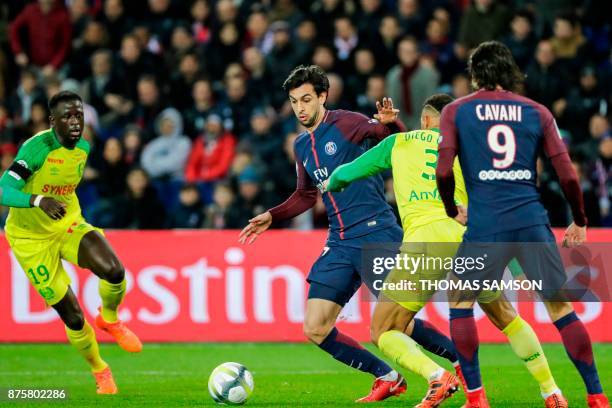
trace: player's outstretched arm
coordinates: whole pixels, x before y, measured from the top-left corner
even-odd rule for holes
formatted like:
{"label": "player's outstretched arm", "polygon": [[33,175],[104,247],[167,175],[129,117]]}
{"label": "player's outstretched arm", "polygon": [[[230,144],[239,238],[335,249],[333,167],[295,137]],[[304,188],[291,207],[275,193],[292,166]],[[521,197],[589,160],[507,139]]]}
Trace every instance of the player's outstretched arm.
{"label": "player's outstretched arm", "polygon": [[343,164],[334,170],[328,180],[324,183],[326,191],[336,192],[342,190],[352,182],[369,177],[391,168],[391,154],[395,141],[395,134],[386,138],[373,148],[369,150],[351,162]]}

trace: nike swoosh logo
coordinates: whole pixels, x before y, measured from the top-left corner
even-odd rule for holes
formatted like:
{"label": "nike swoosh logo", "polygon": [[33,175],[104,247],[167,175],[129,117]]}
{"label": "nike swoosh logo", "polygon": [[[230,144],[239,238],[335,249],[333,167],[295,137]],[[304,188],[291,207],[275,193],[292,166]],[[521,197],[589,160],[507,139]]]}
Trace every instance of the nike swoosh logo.
{"label": "nike swoosh logo", "polygon": [[306,158],[303,162],[303,166],[306,167],[307,163],[309,158]]}
{"label": "nike swoosh logo", "polygon": [[390,392],[394,392],[403,382],[404,381],[403,376],[399,375],[397,382],[392,386],[391,386],[389,390]]}

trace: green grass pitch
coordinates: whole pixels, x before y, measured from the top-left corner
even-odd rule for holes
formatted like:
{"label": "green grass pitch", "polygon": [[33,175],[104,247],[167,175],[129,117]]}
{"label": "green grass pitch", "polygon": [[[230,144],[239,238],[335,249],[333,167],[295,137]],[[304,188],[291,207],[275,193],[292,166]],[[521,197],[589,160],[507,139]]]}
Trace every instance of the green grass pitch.
{"label": "green grass pitch", "polygon": [[[204,344],[146,344],[143,352],[137,355],[128,355],[115,345],[107,344],[101,346],[103,357],[111,366],[120,391],[117,396],[97,396],[93,379],[78,355],[68,344],[12,345],[0,345],[0,388],[4,394],[0,398],[0,406],[8,406],[6,396],[7,388],[36,389],[63,388],[69,392],[69,400],[54,403],[20,402],[12,405],[23,407],[63,406],[78,407],[100,406],[133,407],[214,406],[206,387],[208,375],[217,364],[228,361],[235,361],[246,365],[254,374],[255,390],[246,407],[293,407],[304,406],[355,407],[353,400],[368,393],[372,380],[370,376],[345,367],[310,344]],[[497,345],[481,345],[480,356],[483,377],[492,407],[543,407],[537,386],[507,344]],[[545,351],[558,384],[569,399],[571,407],[586,407],[583,383],[560,345],[544,345]],[[377,406],[391,407],[395,406],[412,407],[423,397],[426,389],[426,381],[403,370],[408,380],[408,392],[400,397],[391,399]],[[596,344],[594,348],[601,379],[607,392],[612,392],[612,344]],[[459,408],[465,400],[459,392],[442,406]]]}

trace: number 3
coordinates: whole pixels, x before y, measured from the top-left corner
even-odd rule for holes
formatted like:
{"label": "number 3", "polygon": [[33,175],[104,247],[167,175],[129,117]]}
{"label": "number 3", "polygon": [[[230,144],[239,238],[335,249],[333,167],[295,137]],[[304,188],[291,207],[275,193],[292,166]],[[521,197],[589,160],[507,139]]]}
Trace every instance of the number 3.
{"label": "number 3", "polygon": [[[499,169],[504,169],[509,167],[514,163],[516,152],[516,145],[515,136],[511,128],[504,124],[499,124],[492,126],[488,132],[487,137],[488,144],[491,150],[495,153],[504,155],[502,159],[493,158],[493,167]],[[500,144],[499,135],[503,136],[503,143]]]}

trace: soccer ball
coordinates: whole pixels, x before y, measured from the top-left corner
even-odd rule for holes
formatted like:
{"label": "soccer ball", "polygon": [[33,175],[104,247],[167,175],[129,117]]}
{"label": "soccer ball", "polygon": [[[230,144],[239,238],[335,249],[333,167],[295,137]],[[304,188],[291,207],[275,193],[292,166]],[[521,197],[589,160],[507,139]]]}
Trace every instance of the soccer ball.
{"label": "soccer ball", "polygon": [[221,404],[238,405],[245,403],[253,391],[254,387],[253,377],[249,370],[239,363],[231,362],[226,362],[216,367],[212,372],[209,378],[208,385],[209,392],[214,401]]}

